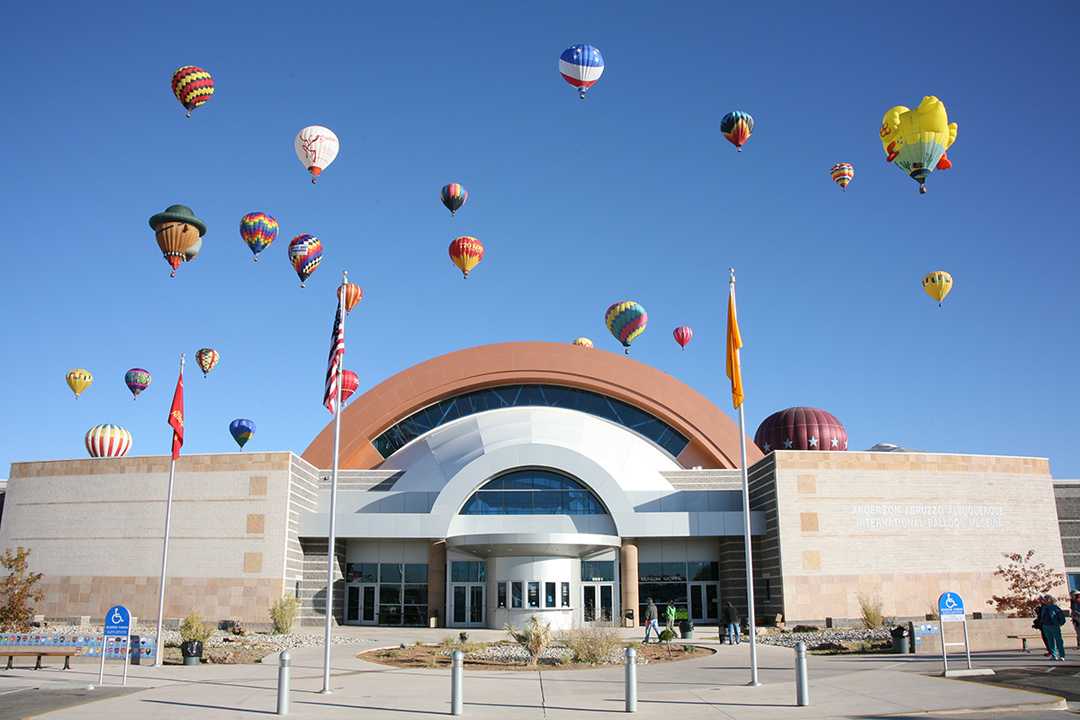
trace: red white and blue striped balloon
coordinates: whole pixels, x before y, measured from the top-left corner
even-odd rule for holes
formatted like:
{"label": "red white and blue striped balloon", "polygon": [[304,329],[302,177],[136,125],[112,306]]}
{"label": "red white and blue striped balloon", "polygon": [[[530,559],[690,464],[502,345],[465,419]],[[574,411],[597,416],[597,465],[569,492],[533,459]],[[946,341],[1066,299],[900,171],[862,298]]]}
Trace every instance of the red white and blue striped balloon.
{"label": "red white and blue striped balloon", "polygon": [[587,89],[595,85],[603,73],[604,69],[603,57],[598,49],[588,44],[576,44],[564,50],[559,59],[559,70],[566,82],[579,89],[579,98],[585,99]]}
{"label": "red white and blue striped balloon", "polygon": [[86,448],[91,457],[97,458],[102,457],[121,457],[126,455],[132,446],[132,437],[129,431],[119,426],[111,424],[101,424],[93,427],[86,433],[85,440]]}

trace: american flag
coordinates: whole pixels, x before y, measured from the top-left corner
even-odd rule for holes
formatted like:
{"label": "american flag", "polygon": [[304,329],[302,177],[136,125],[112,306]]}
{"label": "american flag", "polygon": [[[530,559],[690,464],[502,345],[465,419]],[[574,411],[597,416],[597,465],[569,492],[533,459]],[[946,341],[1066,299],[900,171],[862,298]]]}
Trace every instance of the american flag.
{"label": "american flag", "polygon": [[339,287],[338,298],[338,306],[332,333],[325,384],[325,390],[323,404],[331,414],[335,414],[338,400],[340,375],[345,349],[344,310],[341,297],[344,292]]}

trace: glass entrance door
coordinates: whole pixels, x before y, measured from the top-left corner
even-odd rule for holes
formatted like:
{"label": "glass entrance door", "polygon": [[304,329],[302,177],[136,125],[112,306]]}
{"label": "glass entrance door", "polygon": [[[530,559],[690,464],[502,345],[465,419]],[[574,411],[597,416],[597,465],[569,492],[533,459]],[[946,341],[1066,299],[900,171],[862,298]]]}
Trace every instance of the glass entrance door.
{"label": "glass entrance door", "polygon": [[706,583],[690,582],[689,609],[690,617],[694,622],[715,621],[719,616],[719,604],[718,585],[714,583]]}
{"label": "glass entrance door", "polygon": [[483,626],[485,614],[485,586],[481,584],[451,584],[451,595],[452,605],[451,612],[452,621],[455,626]]}
{"label": "glass entrance door", "polygon": [[354,624],[376,624],[376,585],[348,584],[346,592],[346,622]]}
{"label": "glass entrance door", "polygon": [[584,623],[611,623],[613,619],[613,607],[614,589],[612,583],[593,583],[587,582],[582,584],[582,619]]}

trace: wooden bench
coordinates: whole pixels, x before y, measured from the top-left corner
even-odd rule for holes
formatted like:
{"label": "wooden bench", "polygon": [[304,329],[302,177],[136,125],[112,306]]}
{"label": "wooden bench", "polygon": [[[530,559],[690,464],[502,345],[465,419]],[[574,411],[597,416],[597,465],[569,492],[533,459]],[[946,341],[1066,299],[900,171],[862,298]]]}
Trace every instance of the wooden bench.
{"label": "wooden bench", "polygon": [[1041,634],[1019,634],[1007,635],[1007,639],[1019,639],[1022,644],[1022,652],[1027,653],[1031,652],[1028,648],[1027,644],[1029,639],[1034,638],[1042,639]]}
{"label": "wooden bench", "polygon": [[42,648],[38,649],[27,648],[23,649],[0,649],[0,657],[7,657],[6,670],[13,670],[13,662],[15,657],[36,657],[35,671],[43,668],[42,657],[64,657],[63,670],[70,670],[70,658],[82,652],[76,648]]}

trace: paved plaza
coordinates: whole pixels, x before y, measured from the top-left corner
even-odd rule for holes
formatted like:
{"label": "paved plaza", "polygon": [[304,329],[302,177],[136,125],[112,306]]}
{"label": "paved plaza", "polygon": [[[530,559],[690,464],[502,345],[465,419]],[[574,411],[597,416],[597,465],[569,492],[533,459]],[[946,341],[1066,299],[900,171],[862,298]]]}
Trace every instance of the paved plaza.
{"label": "paved plaza", "polygon": [[[999,686],[938,678],[939,664],[927,658],[889,656],[810,657],[811,706],[796,708],[792,650],[759,645],[762,687],[747,687],[748,646],[718,646],[712,639],[699,641],[717,649],[716,655],[689,661],[640,666],[638,717],[647,718],[761,718],[866,718],[957,711],[982,711],[989,718],[1006,711],[1039,711],[1039,717],[1067,716],[1064,702],[1051,695]],[[147,667],[131,667],[128,694],[107,695],[100,689],[84,691],[97,680],[97,664],[90,660],[76,661],[71,671],[19,669],[0,674],[0,718],[36,717],[73,720],[108,717],[118,720],[152,717],[156,720],[236,718],[274,714],[277,667],[273,657],[264,664]],[[332,695],[320,694],[322,649],[316,646],[293,651],[292,718],[425,718],[449,714],[449,670],[394,669],[355,658],[362,649],[443,639],[447,630],[392,630],[380,628],[356,631],[358,644],[334,647]],[[464,716],[480,718],[567,718],[623,712],[623,668],[604,669],[521,672],[465,670]],[[1080,673],[1076,662],[1051,666],[1060,675]],[[470,632],[473,641],[502,638],[500,631]],[[119,665],[110,665],[105,689],[119,682]],[[1039,665],[1039,659],[1015,655],[1015,663]],[[1009,664],[1014,656],[998,652],[996,662]],[[70,705],[100,696],[100,700]]]}

